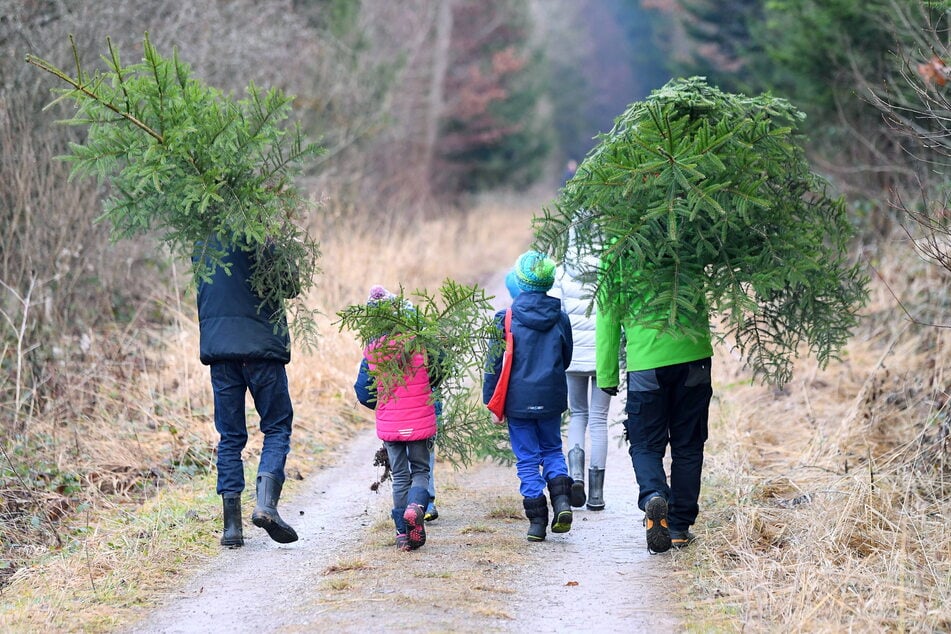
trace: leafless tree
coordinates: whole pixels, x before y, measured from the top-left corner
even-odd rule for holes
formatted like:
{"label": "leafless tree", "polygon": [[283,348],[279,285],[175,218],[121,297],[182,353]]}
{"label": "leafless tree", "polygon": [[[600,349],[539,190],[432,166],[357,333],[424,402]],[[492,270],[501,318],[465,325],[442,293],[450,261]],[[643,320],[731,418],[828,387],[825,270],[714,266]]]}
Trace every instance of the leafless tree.
{"label": "leafless tree", "polygon": [[881,110],[889,127],[894,132],[907,161],[889,194],[901,225],[918,251],[925,258],[951,272],[951,207],[949,201],[948,175],[951,164],[951,69],[946,60],[951,59],[948,14],[930,10],[926,2],[907,3],[896,0],[892,3],[892,13],[897,19],[893,26],[897,33],[896,41],[903,43],[896,53],[896,73],[879,83],[866,82],[865,86],[871,102]]}

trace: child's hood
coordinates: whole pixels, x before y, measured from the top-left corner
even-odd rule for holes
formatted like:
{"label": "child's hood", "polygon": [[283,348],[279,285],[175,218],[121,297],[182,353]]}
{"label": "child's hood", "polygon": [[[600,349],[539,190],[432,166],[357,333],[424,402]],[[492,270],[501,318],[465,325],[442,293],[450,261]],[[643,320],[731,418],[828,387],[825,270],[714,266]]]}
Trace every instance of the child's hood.
{"label": "child's hood", "polygon": [[540,292],[522,292],[512,303],[513,316],[520,324],[537,331],[547,331],[556,325],[562,312],[560,300]]}

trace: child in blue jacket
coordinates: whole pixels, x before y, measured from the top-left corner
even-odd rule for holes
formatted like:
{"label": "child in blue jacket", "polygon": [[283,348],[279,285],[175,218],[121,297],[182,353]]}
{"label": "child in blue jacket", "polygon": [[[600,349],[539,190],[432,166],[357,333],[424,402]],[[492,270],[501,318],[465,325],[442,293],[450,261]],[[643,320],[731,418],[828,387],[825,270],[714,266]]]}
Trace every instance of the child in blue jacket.
{"label": "child in blue jacket", "polygon": [[[571,362],[573,341],[569,319],[559,300],[546,294],[554,283],[555,263],[541,252],[529,251],[518,257],[515,268],[515,281],[519,291],[511,306],[514,350],[503,419],[495,419],[499,425],[507,420],[511,445],[516,458],[516,468],[525,511],[530,524],[527,536],[528,541],[544,541],[548,522],[548,504],[544,492],[547,485],[553,511],[551,527],[554,533],[569,532],[572,521],[570,498],[571,483],[563,452],[561,434],[561,417],[567,406],[566,369]],[[502,363],[501,348],[504,337],[490,349],[483,387],[483,400],[487,405],[495,390]],[[495,315],[497,327],[504,330],[505,310]]]}

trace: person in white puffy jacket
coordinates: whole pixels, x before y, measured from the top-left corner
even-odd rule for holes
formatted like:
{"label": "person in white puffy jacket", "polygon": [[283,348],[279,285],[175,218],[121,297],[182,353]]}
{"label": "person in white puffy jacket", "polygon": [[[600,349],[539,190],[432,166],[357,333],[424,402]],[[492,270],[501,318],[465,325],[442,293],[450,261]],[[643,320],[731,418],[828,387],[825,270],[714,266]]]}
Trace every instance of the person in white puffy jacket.
{"label": "person in white puffy jacket", "polygon": [[[561,300],[563,310],[568,314],[572,329],[573,347],[572,361],[566,372],[568,387],[568,404],[570,415],[567,436],[569,474],[572,480],[570,503],[576,507],[586,506],[590,510],[604,510],[603,487],[607,453],[607,420],[611,396],[597,387],[595,356],[595,325],[596,303],[592,301],[592,290],[579,279],[579,269],[594,270],[589,261],[584,267],[575,267],[567,260],[557,268],[555,283],[549,294]],[[590,438],[590,467],[588,471],[588,491],[586,496],[584,479],[586,435]]]}

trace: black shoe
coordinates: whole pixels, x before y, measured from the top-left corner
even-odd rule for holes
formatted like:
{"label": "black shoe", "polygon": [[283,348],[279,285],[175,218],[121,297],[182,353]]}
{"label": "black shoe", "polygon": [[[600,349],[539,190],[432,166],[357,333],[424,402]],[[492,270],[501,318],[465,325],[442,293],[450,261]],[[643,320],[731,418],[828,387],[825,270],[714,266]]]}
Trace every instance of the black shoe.
{"label": "black shoe", "polygon": [[585,492],[585,484],[583,480],[574,480],[572,483],[570,493],[570,503],[572,507],[581,507],[585,505],[587,498]]}
{"label": "black shoe", "polygon": [[680,549],[685,548],[691,544],[697,537],[689,530],[680,531],[670,530],[671,547]]}
{"label": "black shoe", "polygon": [[239,547],[244,545],[242,526],[240,494],[226,494],[222,496],[223,504],[223,523],[224,529],[220,541],[220,545],[232,548]]}
{"label": "black shoe", "polygon": [[671,547],[671,537],[667,517],[668,508],[666,500],[660,495],[655,495],[648,500],[645,509],[645,516],[646,538],[648,550],[652,553],[662,553],[668,551]]}
{"label": "black shoe", "polygon": [[551,503],[553,514],[551,525],[552,532],[557,533],[565,533],[570,531],[573,518],[570,500],[570,496],[572,481],[569,476],[564,475],[555,477],[547,483],[551,499]]}
{"label": "black shoe", "polygon": [[589,493],[586,506],[588,510],[597,511],[602,511],[605,507],[605,503],[603,497],[603,491],[605,472],[604,468],[590,468],[588,471],[588,477]]}
{"label": "black shoe", "polygon": [[433,500],[428,503],[426,509],[424,518],[426,522],[432,521],[438,519],[439,515],[437,508],[435,507],[434,500]]}
{"label": "black shoe", "polygon": [[585,505],[587,499],[585,491],[584,474],[585,452],[578,444],[568,452],[568,466],[569,476],[572,481],[570,492],[570,503],[572,507],[581,507]]}
{"label": "black shoe", "polygon": [[252,523],[256,526],[265,530],[273,541],[280,543],[291,543],[297,541],[298,537],[293,528],[283,521],[278,512],[276,507],[279,500],[283,484],[271,473],[259,473],[257,479],[257,504],[252,514]]}
{"label": "black shoe", "polygon": [[548,520],[548,503],[544,494],[534,498],[523,498],[523,505],[526,515],[530,522],[530,524],[527,534],[527,540],[531,542],[537,542],[544,541],[546,537]]}

